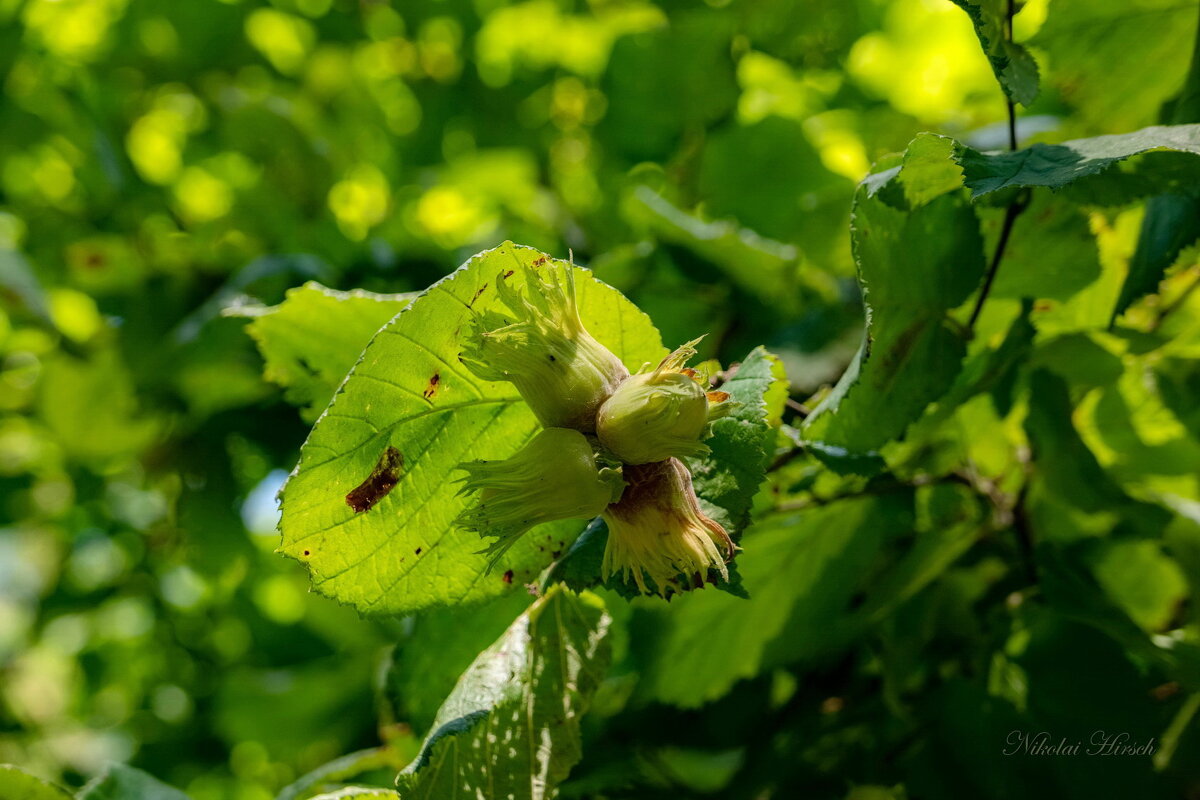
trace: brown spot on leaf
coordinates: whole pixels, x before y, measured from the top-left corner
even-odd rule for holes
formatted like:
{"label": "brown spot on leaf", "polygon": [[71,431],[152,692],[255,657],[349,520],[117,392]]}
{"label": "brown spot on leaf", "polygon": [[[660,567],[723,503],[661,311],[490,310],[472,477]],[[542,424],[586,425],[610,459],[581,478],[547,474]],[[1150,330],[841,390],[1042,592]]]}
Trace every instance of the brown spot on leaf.
{"label": "brown spot on leaf", "polygon": [[502,579],[505,584],[511,584],[513,580],[514,575],[513,570],[509,569],[503,574]]}
{"label": "brown spot on leaf", "polygon": [[541,256],[533,261],[531,264],[531,267],[536,268],[546,264],[549,260],[548,256]]}
{"label": "brown spot on leaf", "polygon": [[509,270],[504,273],[502,277],[506,279],[510,277],[514,274],[514,270]]}
{"label": "brown spot on leaf", "polygon": [[420,555],[422,551],[422,547],[419,547],[415,549],[415,555]]}
{"label": "brown spot on leaf", "polygon": [[311,551],[307,549],[303,551],[303,556],[307,557],[311,555]]}
{"label": "brown spot on leaf", "polygon": [[436,393],[441,380],[440,373],[435,372],[434,374],[429,380],[428,387],[424,390],[423,395],[427,400],[431,399]]}
{"label": "brown spot on leaf", "polygon": [[367,478],[346,496],[346,503],[357,513],[365,512],[371,509],[393,489],[398,482],[403,464],[403,457],[399,450],[390,445],[381,456],[375,467]]}
{"label": "brown spot on leaf", "polygon": [[468,305],[469,308],[474,304],[486,289],[489,284],[485,282],[475,293],[472,298]]}

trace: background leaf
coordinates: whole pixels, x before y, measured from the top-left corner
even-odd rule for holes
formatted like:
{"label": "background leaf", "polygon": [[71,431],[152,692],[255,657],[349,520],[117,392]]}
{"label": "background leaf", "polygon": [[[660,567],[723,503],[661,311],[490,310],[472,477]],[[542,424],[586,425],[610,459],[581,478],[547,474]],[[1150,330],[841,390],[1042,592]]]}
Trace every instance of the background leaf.
{"label": "background leaf", "polygon": [[1007,0],[952,0],[969,15],[977,35],[995,74],[1008,98],[1027,107],[1031,105],[1038,94],[1038,71],[1037,64],[1032,55],[1023,45],[1011,41],[1005,36]]}
{"label": "background leaf", "polygon": [[61,788],[38,778],[11,765],[0,765],[0,800],[68,800],[71,796],[68,792]]}
{"label": "background leaf", "polygon": [[232,314],[253,317],[246,329],[255,340],[266,364],[263,375],[285,389],[287,401],[301,408],[301,417],[312,424],[324,409],[376,331],[409,304],[415,295],[381,295],[363,291],[339,292],[310,281],[299,288],[289,290],[283,303],[266,309],[233,309]]}
{"label": "background leaf", "polygon": [[1177,0],[1057,0],[1049,6],[1046,21],[1031,43],[1045,51],[1053,70],[1050,82],[1058,87],[1087,130],[1130,130],[1154,121],[1160,105],[1178,91],[1188,65],[1180,55],[1189,51],[1198,25],[1195,5]]}
{"label": "background leaf", "polygon": [[189,800],[185,794],[160,782],[145,772],[121,764],[113,764],[103,774],[83,788],[77,795],[77,800]]}

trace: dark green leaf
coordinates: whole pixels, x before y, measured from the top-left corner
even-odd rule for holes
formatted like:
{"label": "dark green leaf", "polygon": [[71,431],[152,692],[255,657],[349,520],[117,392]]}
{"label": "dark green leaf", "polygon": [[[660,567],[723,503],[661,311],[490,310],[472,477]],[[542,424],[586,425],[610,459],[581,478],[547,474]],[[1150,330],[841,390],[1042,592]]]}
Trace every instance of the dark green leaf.
{"label": "dark green leaf", "polygon": [[[495,641],[534,599],[524,591],[516,591],[478,607],[434,609],[414,620],[413,632],[397,647],[387,679],[388,688],[396,703],[398,717],[418,731],[429,731],[443,698],[450,694],[459,677],[470,665],[477,655]],[[600,571],[597,563],[594,575]]]}
{"label": "dark green leaf", "polygon": [[579,722],[607,668],[611,656],[607,633],[610,620],[598,598],[593,595],[579,596],[556,586],[524,613],[497,642],[478,656],[443,704],[418,758],[399,775],[398,786],[403,800],[438,800],[457,796],[541,800],[554,797],[555,789],[582,755]]}
{"label": "dark green leaf", "polygon": [[748,522],[751,503],[763,480],[774,449],[776,430],[771,423],[769,408],[774,397],[786,396],[788,381],[778,358],[759,346],[749,354],[731,378],[718,388],[730,394],[730,401],[739,404],[731,414],[712,423],[712,435],[706,442],[712,451],[706,457],[689,461],[696,491],[707,513],[723,525],[735,537]]}
{"label": "dark green leaf", "polygon": [[[828,171],[799,123],[793,120],[772,116],[753,124],[727,127],[711,135],[706,144],[698,177],[700,194],[705,202],[705,213],[715,218],[731,216],[741,225],[776,241],[787,242],[830,235],[829,225],[844,225],[845,199],[851,188],[850,180]],[[818,210],[826,198],[836,201],[835,209]]]}
{"label": "dark green leaf", "polygon": [[[1066,300],[1098,278],[1101,272],[1096,236],[1092,234],[1087,217],[1078,207],[1049,192],[1036,192],[1027,209],[1015,220],[990,296],[994,298],[1021,298]],[[984,225],[985,237],[989,242],[994,242],[1002,223],[1002,212],[986,218]]]}
{"label": "dark green leaf", "polygon": [[[603,85],[609,108],[602,128],[607,139],[634,161],[658,157],[669,151],[686,131],[708,125],[730,112],[736,103],[737,88],[734,77],[734,65],[728,49],[729,21],[725,15],[695,11],[677,15],[672,23],[655,30],[622,37],[615,43]],[[694,79],[699,72],[707,77],[701,83]],[[672,103],[662,102],[667,97],[674,98]]]}
{"label": "dark green leaf", "polygon": [[811,621],[811,625],[796,623],[796,646],[811,654],[842,645],[848,631],[833,622],[848,610],[848,603],[884,539],[912,524],[906,497],[898,496],[850,499],[798,514],[768,518],[747,532],[739,562],[749,600],[717,592],[697,592],[675,599],[669,608],[660,612],[663,629],[659,631],[639,690],[655,700],[683,707],[697,707],[724,694],[738,680],[759,674],[767,646],[779,636],[793,616]]}
{"label": "dark green leaf", "polygon": [[[285,787],[277,794],[275,800],[302,800],[313,797],[312,793],[330,785],[338,786],[343,782],[371,771],[389,769],[393,772],[404,766],[403,762],[396,764],[398,752],[387,745],[349,753],[319,767]],[[356,788],[351,787],[336,790],[330,794],[322,794],[321,797],[396,797],[395,792],[391,790]]]}
{"label": "dark green leaf", "polygon": [[959,193],[943,194],[912,210],[890,206],[895,184],[886,182],[874,186],[862,185],[856,196],[852,235],[867,314],[867,326],[860,351],[835,388],[810,415],[802,428],[805,438],[821,444],[815,452],[869,453],[903,433],[906,426],[951,385],[959,369],[965,349],[963,337],[946,313],[966,300],[981,278],[984,267],[981,236],[975,212]]}
{"label": "dark green leaf", "polygon": [[1120,161],[1151,150],[1166,149],[1200,155],[1200,124],[1187,125],[1153,126],[1131,133],[1072,140],[1056,144],[1035,144],[1028,148],[1012,152],[983,153],[960,145],[956,157],[964,172],[964,181],[974,197],[1011,187],[1039,187],[1060,188],[1080,179],[1099,173]]}
{"label": "dark green leaf", "polygon": [[189,800],[185,794],[159,781],[147,773],[122,764],[112,764],[105,772],[82,789],[77,795],[77,800]]}

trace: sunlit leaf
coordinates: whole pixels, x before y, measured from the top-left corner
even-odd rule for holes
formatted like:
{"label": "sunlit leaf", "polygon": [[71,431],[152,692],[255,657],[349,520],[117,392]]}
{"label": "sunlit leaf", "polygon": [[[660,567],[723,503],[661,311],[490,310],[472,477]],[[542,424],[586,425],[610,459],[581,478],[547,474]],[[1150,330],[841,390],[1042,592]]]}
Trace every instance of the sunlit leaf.
{"label": "sunlit leaf", "polygon": [[266,363],[265,374],[268,379],[284,387],[287,401],[301,407],[302,418],[312,423],[325,407],[376,331],[409,304],[415,295],[380,295],[363,291],[339,292],[310,282],[289,291],[283,304],[265,309],[240,308],[234,314],[253,317],[246,329],[257,343]]}
{"label": "sunlit leaf", "polygon": [[[507,244],[474,257],[461,269],[426,291],[376,335],[303,446],[300,463],[282,493],[283,553],[307,565],[316,591],[372,613],[396,613],[496,596],[528,582],[570,543],[582,525],[556,523],[528,532],[490,572],[481,538],[452,524],[468,501],[458,494],[454,470],[462,460],[507,458],[538,430],[536,419],[511,384],[480,381],[459,362],[463,329],[472,316],[496,303],[495,282],[500,274],[547,257],[534,250]],[[581,271],[576,279],[581,314],[590,332],[635,370],[665,353],[650,320],[618,293]],[[357,487],[369,487],[372,494],[362,502],[347,501]],[[554,269],[571,269],[565,262],[551,262]]]}
{"label": "sunlit leaf", "polygon": [[1048,5],[1048,16],[1032,43],[1045,51],[1050,69],[1045,81],[1058,88],[1086,125],[1099,131],[1128,130],[1153,121],[1161,104],[1178,91],[1187,68],[1185,53],[1191,52],[1197,21],[1194,4],[1177,0],[1056,0]]}
{"label": "sunlit leaf", "polygon": [[71,796],[67,791],[51,783],[42,780],[14,766],[8,765],[0,765],[0,800],[68,800]]}

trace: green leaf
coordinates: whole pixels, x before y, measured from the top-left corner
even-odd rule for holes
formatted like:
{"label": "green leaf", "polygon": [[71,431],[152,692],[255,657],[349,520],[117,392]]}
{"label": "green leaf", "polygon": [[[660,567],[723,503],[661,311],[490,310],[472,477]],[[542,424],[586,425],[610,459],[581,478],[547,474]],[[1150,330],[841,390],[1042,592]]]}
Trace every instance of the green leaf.
{"label": "green leaf", "polygon": [[12,765],[0,764],[0,800],[69,800],[70,795],[66,790],[26,772]]}
{"label": "green leaf", "polygon": [[849,602],[884,539],[911,525],[911,499],[906,493],[850,499],[797,514],[772,517],[748,530],[739,562],[749,600],[717,592],[695,592],[676,599],[660,615],[662,619],[639,689],[651,699],[686,708],[696,707],[724,695],[737,680],[759,674],[768,645],[780,634],[795,614],[814,621],[802,632],[809,639],[797,643],[811,654],[842,645],[845,632],[834,622],[848,610]]}
{"label": "green leaf", "polygon": [[[607,100],[608,110],[600,126],[601,135],[616,149],[636,161],[660,158],[673,150],[682,134],[692,128],[704,128],[732,111],[738,99],[733,60],[729,56],[730,23],[727,15],[707,9],[675,13],[669,25],[619,38],[614,45],[601,88]],[[702,82],[694,78],[699,74],[706,76]],[[663,98],[673,98],[672,102],[664,103]]]}
{"label": "green leaf", "polygon": [[[909,423],[948,388],[959,371],[965,348],[963,336],[948,319],[948,311],[965,301],[978,284],[984,272],[982,241],[975,212],[960,193],[945,193],[911,209],[898,194],[895,173],[888,179],[864,182],[855,196],[852,238],[867,317],[864,340],[856,357],[835,387],[806,420],[802,430],[806,440],[816,443],[814,452],[827,460],[869,453],[902,434]],[[906,166],[898,173],[901,184],[905,184]],[[848,469],[859,469],[855,463],[844,463]]]}
{"label": "green leaf", "polygon": [[341,292],[326,288],[315,282],[309,282],[300,287],[288,290],[284,301],[276,306],[265,308],[236,307],[226,314],[253,317],[246,330],[256,342],[265,362],[264,377],[285,388],[286,401],[301,408],[301,416],[308,423],[313,423],[326,406],[375,333],[411,302],[415,294],[383,295],[363,291]]}
{"label": "green leaf", "polygon": [[1011,187],[1046,187],[1058,189],[1087,176],[1096,175],[1117,162],[1151,150],[1164,149],[1200,155],[1200,124],[1153,126],[1131,133],[1072,140],[1056,144],[1035,144],[1028,148],[1012,152],[983,153],[959,144],[956,157],[964,172],[964,180],[975,198],[992,192]]}
{"label": "green leaf", "polygon": [[692,473],[694,486],[706,513],[722,524],[733,537],[748,524],[752,500],[763,480],[774,450],[776,428],[772,426],[769,411],[771,396],[787,392],[787,376],[778,357],[759,346],[748,355],[731,378],[718,388],[730,394],[730,401],[738,404],[731,414],[712,423],[712,436],[705,441],[711,451],[705,458],[689,460],[688,467]]}
{"label": "green leaf", "polygon": [[1090,559],[1093,572],[1098,582],[1112,600],[1119,606],[1142,628],[1151,632],[1163,631],[1171,623],[1188,594],[1188,584],[1179,566],[1165,555],[1158,542],[1142,540],[1121,539],[1103,542]]}
{"label": "green leaf", "polygon": [[343,800],[347,798],[354,798],[358,800],[397,800],[400,796],[395,790],[364,787],[347,787],[336,791],[315,796],[309,800]]}
{"label": "green leaf", "polygon": [[1012,0],[951,0],[968,14],[997,79],[1008,98],[1027,107],[1031,105],[1038,94],[1038,66],[1031,53],[1022,45],[1011,41],[1005,36],[1007,9]]}
{"label": "green leaf", "polygon": [[[1139,298],[1156,290],[1166,271],[1176,260],[1185,247],[1200,239],[1200,198],[1175,193],[1153,197],[1147,203],[1137,246],[1129,265],[1129,269],[1113,314],[1114,319]],[[1198,31],[1187,79],[1183,90],[1171,109],[1169,121],[1175,123],[1200,123],[1200,31]],[[1193,178],[1191,185],[1196,186],[1200,181]]]}
{"label": "green leaf", "polygon": [[[474,458],[500,459],[510,456],[540,429],[535,418],[511,384],[479,380],[458,361],[461,334],[471,316],[496,304],[494,284],[499,274],[547,257],[533,249],[506,244],[473,257],[465,266],[427,290],[376,335],[303,446],[299,464],[282,492],[282,553],[307,564],[316,591],[368,613],[399,613],[494,597],[530,581],[551,561],[551,552],[564,549],[583,525],[569,521],[539,527],[526,534],[489,573],[482,539],[452,525],[467,503],[453,482],[457,463]],[[581,315],[590,332],[634,370],[666,355],[651,321],[619,293],[579,269],[576,281]],[[556,270],[572,268],[562,261],[550,262]]]}
{"label": "green leaf", "polygon": [[[710,134],[706,139],[698,177],[700,195],[705,201],[705,213],[715,218],[730,216],[759,234],[781,242],[805,241],[810,243],[837,232],[844,236],[845,198],[853,186],[849,180],[828,170],[798,121],[771,115],[751,125],[727,126]],[[829,208],[821,209],[822,200],[827,200]]]}
{"label": "green leaf", "polygon": [[1045,52],[1050,69],[1045,82],[1058,88],[1065,101],[1076,110],[1076,117],[1092,130],[1130,130],[1154,121],[1162,103],[1179,91],[1188,64],[1182,54],[1190,52],[1197,20],[1195,3],[1190,0],[1056,0],[1048,5],[1048,17],[1031,43]]}
{"label": "green leaf", "polygon": [[440,709],[435,724],[417,759],[399,775],[398,786],[403,800],[437,800],[458,796],[537,800],[554,797],[555,789],[582,755],[579,723],[612,657],[607,636],[610,620],[597,596],[575,594],[556,586],[517,619],[504,635],[474,661]]}
{"label": "green leaf", "polygon": [[122,764],[111,764],[104,773],[92,781],[77,794],[77,800],[189,800],[185,794],[159,781],[147,773]]}
{"label": "green leaf", "polygon": [[665,241],[683,246],[720,268],[736,286],[772,307],[782,306],[781,311],[796,311],[799,282],[799,252],[795,246],[767,239],[748,229],[739,227],[728,221],[706,221],[682,211],[649,187],[641,186],[634,191],[642,211],[641,215],[658,237]]}
{"label": "green leaf", "polygon": [[[336,786],[342,782],[376,770],[390,769],[395,770],[402,767],[407,758],[397,764],[400,753],[393,747],[385,745],[346,754],[313,770],[282,789],[276,796],[275,800],[299,800],[312,797],[310,793],[328,785]],[[323,797],[365,796],[396,797],[395,791],[390,790],[346,787],[333,792],[319,795]]]}
{"label": "green leaf", "polygon": [[1030,481],[1030,516],[1037,535],[1048,541],[1066,541],[1107,535],[1119,526],[1157,537],[1170,518],[1162,508],[1130,497],[1101,465],[1073,424],[1073,407],[1067,383],[1045,369],[1036,369],[1030,377],[1030,402],[1025,424],[1033,456],[1034,469]]}
{"label": "green leaf", "polygon": [[[1096,238],[1091,231],[1087,217],[1075,204],[1049,192],[1035,193],[1028,207],[1015,221],[990,296],[994,298],[1021,298],[1065,300],[1096,280],[1102,274]],[[998,236],[1004,214],[1000,212],[984,218],[984,236],[992,244]],[[989,253],[994,251],[994,244],[986,249]]]}
{"label": "green leaf", "polygon": [[911,207],[919,207],[937,197],[959,188],[963,185],[963,172],[956,159],[957,142],[952,138],[922,131],[910,142],[903,155],[900,167],[868,176],[866,180],[872,194],[884,188],[894,175],[899,175],[905,198]]}
{"label": "green leaf", "polygon": [[39,409],[42,418],[68,455],[86,463],[103,463],[128,456],[149,444],[159,429],[158,420],[140,413],[139,402],[132,379],[116,350],[108,348],[89,354],[87,358],[75,358],[62,352],[46,362],[40,384]]}
{"label": "green leaf", "polygon": [[429,610],[414,621],[412,634],[397,647],[387,678],[389,693],[393,695],[398,716],[419,732],[427,731],[432,725],[442,699],[452,691],[459,677],[481,651],[494,642],[529,605],[534,599],[522,590],[480,606]]}
{"label": "green leaf", "polygon": [[1175,262],[1186,247],[1200,239],[1200,199],[1175,195],[1161,195],[1150,199],[1147,203],[1137,246],[1129,264],[1128,272],[1114,310],[1114,319],[1139,298],[1156,291],[1167,269]]}

